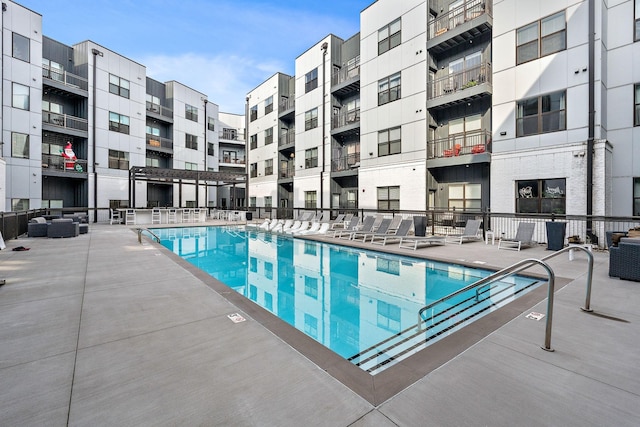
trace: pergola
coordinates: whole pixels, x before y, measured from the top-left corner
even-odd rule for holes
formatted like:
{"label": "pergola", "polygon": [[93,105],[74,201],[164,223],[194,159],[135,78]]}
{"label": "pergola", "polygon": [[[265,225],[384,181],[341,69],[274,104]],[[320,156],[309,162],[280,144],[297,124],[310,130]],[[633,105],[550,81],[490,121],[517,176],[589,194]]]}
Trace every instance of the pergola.
{"label": "pergola", "polygon": [[[235,194],[235,186],[241,184],[246,184],[247,180],[247,173],[189,170],[171,169],[152,167],[134,167],[129,170],[129,206],[135,206],[136,198],[134,189],[136,181],[141,181],[177,184],[179,185],[179,205],[182,205],[182,185],[194,185],[198,188],[202,184],[207,188],[229,186],[233,188],[232,194]],[[199,206],[199,191],[196,191],[196,205]]]}

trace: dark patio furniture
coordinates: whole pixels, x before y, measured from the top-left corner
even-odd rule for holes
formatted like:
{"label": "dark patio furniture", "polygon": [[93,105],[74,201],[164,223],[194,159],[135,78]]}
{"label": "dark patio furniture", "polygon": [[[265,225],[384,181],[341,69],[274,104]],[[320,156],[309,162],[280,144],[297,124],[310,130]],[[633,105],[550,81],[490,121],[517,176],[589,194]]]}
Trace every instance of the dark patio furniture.
{"label": "dark patio furniture", "polygon": [[640,281],[640,238],[629,238],[625,237],[620,239],[618,245],[609,248],[610,259],[609,266],[609,277],[618,277],[625,280]]}
{"label": "dark patio furniture", "polygon": [[28,237],[47,237],[47,233],[48,225],[47,220],[43,217],[35,217],[30,220],[27,226]]}
{"label": "dark patio furniture", "polygon": [[47,237],[52,238],[56,238],[77,237],[79,234],[79,223],[74,221],[70,218],[62,218],[58,219],[53,219],[49,225],[47,229]]}

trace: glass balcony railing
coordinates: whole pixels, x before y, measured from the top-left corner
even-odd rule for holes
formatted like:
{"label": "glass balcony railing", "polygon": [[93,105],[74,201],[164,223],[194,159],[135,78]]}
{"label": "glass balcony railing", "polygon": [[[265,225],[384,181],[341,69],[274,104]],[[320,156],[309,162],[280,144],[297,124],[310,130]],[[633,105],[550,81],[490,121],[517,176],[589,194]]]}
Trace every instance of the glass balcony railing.
{"label": "glass balcony railing", "polygon": [[154,148],[158,148],[173,149],[173,141],[170,139],[160,137],[155,135],[151,135],[147,134],[146,139],[146,143],[148,147],[152,149]]}
{"label": "glass balcony railing", "polygon": [[70,160],[63,157],[62,155],[42,154],[42,168],[47,170],[60,172],[73,173],[75,174],[80,173],[87,173],[87,160],[80,159],[74,160]]}
{"label": "glass balcony railing", "polygon": [[88,129],[88,120],[82,118],[71,116],[67,114],[63,114],[46,111],[42,111],[42,119],[43,123],[63,128],[85,131],[89,130]]}
{"label": "glass balcony railing", "polygon": [[84,78],[68,72],[60,70],[54,70],[47,67],[42,67],[42,74],[43,78],[61,83],[67,86],[74,88],[78,88],[84,90],[88,90],[88,80]]}

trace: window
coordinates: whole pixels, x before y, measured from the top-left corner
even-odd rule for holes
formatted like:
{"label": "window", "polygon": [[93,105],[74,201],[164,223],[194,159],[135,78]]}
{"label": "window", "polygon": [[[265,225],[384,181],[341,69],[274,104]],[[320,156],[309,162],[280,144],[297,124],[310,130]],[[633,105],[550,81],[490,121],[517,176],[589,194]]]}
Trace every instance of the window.
{"label": "window", "polygon": [[465,184],[450,184],[449,186],[448,205],[449,209],[458,209],[465,210],[470,209],[479,210],[481,207],[481,184],[472,184],[469,183]]}
{"label": "window", "polygon": [[225,139],[232,140],[236,140],[237,138],[237,131],[236,129],[228,128],[223,128],[223,133],[222,138]]}
{"label": "window", "polygon": [[305,169],[313,168],[318,166],[318,148],[311,148],[313,149],[309,149],[305,150]]}
{"label": "window", "polygon": [[273,111],[273,96],[269,96],[265,101],[265,115],[268,114]]}
{"label": "window", "polygon": [[29,199],[11,199],[11,206],[12,206],[11,210],[15,212],[20,211],[25,211],[29,210]]}
{"label": "window", "polygon": [[250,166],[250,177],[253,178],[257,177],[257,163],[251,163]]}
{"label": "window", "polygon": [[566,214],[566,180],[562,178],[558,179],[525,180],[516,182],[516,213],[543,213]]}
{"label": "window", "polygon": [[26,110],[30,110],[30,87],[26,86],[13,82],[12,85],[12,107]]}
{"label": "window", "polygon": [[401,95],[401,74],[400,72],[383,79],[379,80],[378,105],[381,105],[400,99]]}
{"label": "window", "polygon": [[640,216],[640,178],[636,177],[637,178],[633,178],[633,216]]}
{"label": "window", "polygon": [[269,128],[264,131],[265,145],[268,145],[273,143],[273,128]]}
{"label": "window", "polygon": [[121,151],[109,149],[109,168],[112,169],[129,170],[129,153]]}
{"label": "window", "polygon": [[311,71],[305,75],[305,93],[307,93],[318,87],[318,70],[316,67],[315,69]]}
{"label": "window", "polygon": [[401,44],[401,20],[399,17],[398,19],[389,24],[378,31],[378,54],[380,55],[397,46]]}
{"label": "window", "polygon": [[305,209],[315,209],[317,206],[317,195],[316,191],[306,191],[304,192],[305,200]]}
{"label": "window", "polygon": [[634,116],[634,126],[640,126],[640,84],[636,84],[634,87],[635,92],[634,99],[634,105],[635,109]]}
{"label": "window", "polygon": [[130,96],[130,82],[117,76],[110,74],[109,77],[109,92],[111,93],[128,99]]}
{"label": "window", "polygon": [[207,144],[207,154],[210,156],[215,156],[214,144],[209,142]]}
{"label": "window", "polygon": [[252,150],[257,148],[257,134],[255,134],[250,136],[250,149]]}
{"label": "window", "polygon": [[305,113],[305,131],[315,128],[318,126],[318,110],[319,109],[315,108],[306,112]]}
{"label": "window", "polygon": [[265,176],[269,175],[273,175],[273,159],[269,159],[265,160]]}
{"label": "window", "polygon": [[313,277],[305,276],[304,279],[305,279],[304,284],[304,291],[305,295],[310,297],[314,299],[318,299],[318,279]]}
{"label": "window", "polygon": [[22,158],[29,159],[29,135],[15,132],[12,132],[11,137],[11,156],[17,158]]}
{"label": "window", "polygon": [[315,317],[306,313],[304,315],[304,332],[312,338],[317,339],[318,335],[318,319]]}
{"label": "window", "polygon": [[197,163],[189,162],[185,162],[185,170],[193,170],[197,171],[198,170],[198,166]]}
{"label": "window", "polygon": [[516,127],[516,137],[566,130],[566,110],[565,91],[561,91],[524,100],[518,102],[517,106]]}
{"label": "window", "polygon": [[212,117],[208,117],[207,120],[207,129],[211,131],[215,131],[215,119]]}
{"label": "window", "polygon": [[566,25],[565,12],[562,11],[520,28],[516,31],[516,57],[517,65],[566,49]]}
{"label": "window", "polygon": [[378,156],[385,156],[395,154],[399,154],[401,151],[401,127],[392,128],[378,132]]}
{"label": "window", "polygon": [[22,61],[30,62],[30,42],[29,38],[28,38],[16,33],[13,33],[12,52],[12,56],[17,59],[24,60]]}
{"label": "window", "polygon": [[158,158],[147,157],[145,160],[145,163],[146,167],[160,167],[160,159]]}
{"label": "window", "polygon": [[400,262],[397,260],[390,260],[379,256],[376,260],[376,271],[379,271],[393,275],[400,276]]}
{"label": "window", "polygon": [[152,94],[146,94],[146,109],[151,112],[160,113],[161,110],[160,101],[159,97],[151,95]]}
{"label": "window", "polygon": [[634,40],[636,41],[640,40],[640,0],[635,0],[634,4],[635,28],[635,35]]}
{"label": "window", "polygon": [[160,130],[158,127],[151,125],[146,125],[146,134],[154,136],[160,136]]}
{"label": "window", "polygon": [[257,200],[255,196],[251,196],[249,202],[249,207],[254,208],[256,207],[256,200]]}
{"label": "window", "polygon": [[43,72],[43,76],[55,80],[60,81],[64,81],[64,69],[61,64],[58,63],[45,58],[43,58],[42,61]]}
{"label": "window", "polygon": [[398,210],[400,207],[399,203],[400,191],[400,186],[390,186],[388,187],[377,187],[377,202],[378,210]]}
{"label": "window", "polygon": [[256,120],[257,118],[257,112],[258,108],[257,105],[255,105],[251,107],[250,112],[250,121],[252,122]]}
{"label": "window", "polygon": [[264,268],[265,278],[269,280],[273,280],[273,270],[274,272],[273,263],[271,262],[264,261]]}
{"label": "window", "polygon": [[400,307],[386,303],[382,301],[377,301],[377,325],[380,327],[391,331],[398,332],[400,331],[401,319],[401,311]]}
{"label": "window", "polygon": [[198,148],[197,136],[189,134],[185,134],[185,147],[189,149],[197,150]]}
{"label": "window", "polygon": [[130,120],[128,116],[121,115],[113,112],[109,112],[109,130],[126,134],[129,134],[130,128]]}
{"label": "window", "polygon": [[41,205],[42,208],[62,208],[64,207],[63,200],[57,199],[43,199]]}
{"label": "window", "polygon": [[223,150],[223,157],[222,161],[225,163],[237,163],[237,152],[235,151]]}
{"label": "window", "polygon": [[198,122],[198,111],[197,107],[192,106],[188,104],[185,104],[185,118],[192,121],[197,122]]}
{"label": "window", "polygon": [[264,199],[264,206],[266,211],[269,212],[272,207],[272,196],[265,196]]}

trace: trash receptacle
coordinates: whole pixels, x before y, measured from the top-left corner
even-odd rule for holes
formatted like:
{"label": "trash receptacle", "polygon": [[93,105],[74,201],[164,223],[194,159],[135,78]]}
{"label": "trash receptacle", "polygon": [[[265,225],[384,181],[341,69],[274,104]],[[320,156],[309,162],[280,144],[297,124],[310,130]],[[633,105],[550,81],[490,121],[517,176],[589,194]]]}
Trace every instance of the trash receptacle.
{"label": "trash receptacle", "polygon": [[426,216],[415,216],[413,217],[414,223],[414,232],[415,236],[422,236],[422,237],[426,236],[426,232],[427,220]]}
{"label": "trash receptacle", "polygon": [[247,221],[252,221],[252,212],[246,212],[245,217]]}
{"label": "trash receptacle", "polygon": [[547,250],[552,250],[556,251],[562,249],[564,246],[565,235],[566,229],[566,222],[546,222],[547,243]]}

